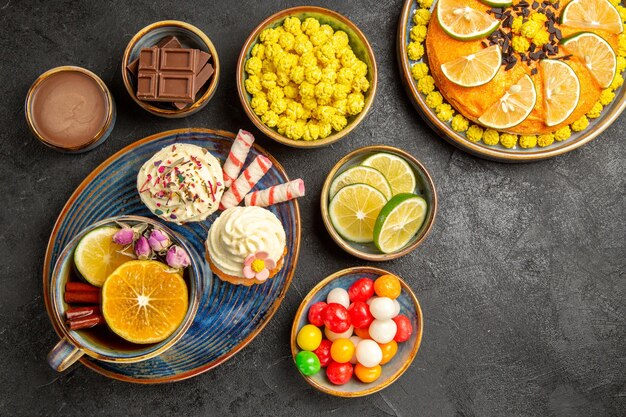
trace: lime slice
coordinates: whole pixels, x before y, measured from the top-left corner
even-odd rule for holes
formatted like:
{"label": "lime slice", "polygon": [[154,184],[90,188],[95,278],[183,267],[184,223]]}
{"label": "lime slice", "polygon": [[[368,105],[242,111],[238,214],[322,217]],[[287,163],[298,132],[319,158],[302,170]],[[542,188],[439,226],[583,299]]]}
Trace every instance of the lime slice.
{"label": "lime slice", "polygon": [[475,53],[457,58],[441,65],[441,70],[448,79],[456,84],[465,87],[473,87],[482,85],[487,83],[493,79],[502,65],[501,54],[501,50],[499,45],[493,45]]}
{"label": "lime slice", "polygon": [[495,129],[506,129],[517,125],[526,119],[533,109],[536,103],[537,96],[535,87],[532,80],[528,75],[524,75],[517,83],[510,87],[504,95],[497,101],[478,119],[480,123],[487,127]]}
{"label": "lime slice", "polygon": [[502,8],[509,7],[513,4],[513,0],[479,0],[483,3],[492,7],[497,7]]}
{"label": "lime slice", "polygon": [[459,40],[473,40],[483,38],[495,31],[500,26],[500,21],[482,11],[470,8],[463,0],[439,0],[437,6],[437,19],[443,30],[450,36]]}
{"label": "lime slice", "polygon": [[379,214],[374,229],[374,243],[381,252],[386,253],[396,252],[405,246],[416,234],[424,222],[427,211],[427,203],[422,197],[412,194],[398,194],[388,201]]}
{"label": "lime slice", "polygon": [[329,197],[331,200],[340,189],[348,185],[359,183],[367,184],[372,186],[383,193],[388,200],[392,197],[392,190],[388,181],[382,173],[374,168],[363,166],[355,166],[348,169],[336,177],[331,184],[329,192]]}
{"label": "lime slice", "polygon": [[593,33],[585,32],[573,36],[562,41],[562,45],[573,55],[581,59],[581,60],[589,70],[602,89],[607,88],[612,82],[615,76],[617,65],[616,55],[611,46],[603,38]]}
{"label": "lime slice", "polygon": [[114,234],[120,229],[113,226],[106,226],[95,229],[84,236],[80,241],[74,251],[74,262],[77,269],[84,279],[93,285],[100,287],[104,284],[106,278],[122,264],[133,259],[128,256],[120,253],[124,246],[116,244],[112,239]]}
{"label": "lime slice", "polygon": [[546,59],[540,62],[540,67],[543,74],[544,83],[543,87],[546,110],[546,118],[545,122],[547,126],[554,126],[559,124],[566,120],[572,113],[578,104],[580,95],[580,83],[577,76],[571,67],[562,61],[550,59]]}
{"label": "lime slice", "polygon": [[623,27],[622,20],[617,9],[608,0],[572,0],[564,9],[561,15],[560,21],[562,25],[576,28],[591,29],[601,29],[613,33],[618,34],[623,32]]}
{"label": "lime slice", "polygon": [[344,187],[339,190],[329,204],[329,216],[334,228],[343,238],[354,242],[363,243],[372,242],[374,226],[379,213],[388,200],[384,196],[378,189],[366,184],[353,184]]}
{"label": "lime slice", "polygon": [[367,158],[361,165],[374,168],[382,173],[389,182],[393,195],[401,193],[410,193],[414,192],[417,183],[414,172],[409,164],[402,157],[387,153],[378,153]]}

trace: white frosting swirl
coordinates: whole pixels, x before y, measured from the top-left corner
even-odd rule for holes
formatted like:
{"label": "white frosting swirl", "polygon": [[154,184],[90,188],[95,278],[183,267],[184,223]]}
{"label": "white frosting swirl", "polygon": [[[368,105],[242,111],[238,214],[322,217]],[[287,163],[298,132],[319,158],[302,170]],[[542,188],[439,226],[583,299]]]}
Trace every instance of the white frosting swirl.
{"label": "white frosting swirl", "polygon": [[164,148],[158,152],[143,165],[138,174],[137,183],[139,194],[144,204],[156,215],[164,220],[178,224],[201,221],[217,210],[224,190],[222,169],[219,161],[204,148],[190,144],[178,143]]}
{"label": "white frosting swirl", "polygon": [[238,277],[244,277],[243,272],[244,262],[246,257],[259,251],[264,251],[268,253],[270,258],[277,263],[282,258],[286,244],[286,235],[281,222],[272,212],[264,208],[254,206],[248,207],[238,207],[226,209],[215,221],[210,229],[206,243],[206,247],[211,260],[218,269],[226,274]]}

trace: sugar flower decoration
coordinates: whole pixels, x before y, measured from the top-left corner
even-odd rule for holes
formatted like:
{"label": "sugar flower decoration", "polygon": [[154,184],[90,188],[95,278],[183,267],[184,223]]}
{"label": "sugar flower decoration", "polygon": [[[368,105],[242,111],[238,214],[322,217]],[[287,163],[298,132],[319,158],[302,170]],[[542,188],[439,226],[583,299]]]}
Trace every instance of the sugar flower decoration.
{"label": "sugar flower decoration", "polygon": [[256,279],[259,281],[265,281],[269,277],[270,271],[274,269],[276,265],[275,261],[269,258],[269,253],[262,251],[260,251],[245,258],[243,272],[245,278],[252,279]]}

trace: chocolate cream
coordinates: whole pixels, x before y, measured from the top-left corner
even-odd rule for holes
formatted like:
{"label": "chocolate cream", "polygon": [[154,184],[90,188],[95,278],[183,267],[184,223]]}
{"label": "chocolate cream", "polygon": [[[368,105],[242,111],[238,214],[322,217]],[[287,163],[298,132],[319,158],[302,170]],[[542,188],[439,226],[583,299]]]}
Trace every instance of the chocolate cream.
{"label": "chocolate cream", "polygon": [[34,127],[46,142],[54,146],[65,148],[77,148],[92,142],[106,124],[109,110],[108,100],[106,94],[97,81],[88,75],[78,71],[62,71],[50,75],[37,87],[32,96],[31,114]]}

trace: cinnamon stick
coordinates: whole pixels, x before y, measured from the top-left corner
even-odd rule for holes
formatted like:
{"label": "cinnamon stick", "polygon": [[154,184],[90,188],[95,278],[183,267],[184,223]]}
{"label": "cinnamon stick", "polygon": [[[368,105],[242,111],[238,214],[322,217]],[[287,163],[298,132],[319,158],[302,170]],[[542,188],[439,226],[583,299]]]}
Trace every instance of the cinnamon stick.
{"label": "cinnamon stick", "polygon": [[69,291],[65,290],[64,299],[66,303],[71,304],[75,303],[78,304],[100,304],[100,298],[101,300],[100,292],[88,291],[83,292],[75,291]]}
{"label": "cinnamon stick", "polygon": [[68,291],[77,292],[75,291],[82,292],[99,292],[100,288],[97,287],[89,284],[80,282],[71,281],[66,283],[65,290]]}
{"label": "cinnamon stick", "polygon": [[100,306],[86,306],[84,307],[73,307],[67,310],[65,314],[67,320],[73,320],[81,318],[95,314],[100,314]]}
{"label": "cinnamon stick", "polygon": [[85,317],[77,318],[72,320],[68,320],[66,323],[71,330],[77,330],[89,328],[99,325],[104,323],[104,317],[100,314],[92,314]]}

